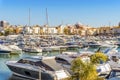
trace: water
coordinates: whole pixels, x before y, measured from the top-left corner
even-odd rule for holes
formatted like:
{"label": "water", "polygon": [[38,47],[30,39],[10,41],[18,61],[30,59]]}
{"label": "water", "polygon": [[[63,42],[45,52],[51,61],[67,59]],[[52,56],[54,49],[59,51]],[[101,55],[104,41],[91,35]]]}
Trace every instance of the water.
{"label": "water", "polygon": [[[12,75],[12,73],[8,68],[5,63],[6,61],[13,60],[19,60],[20,58],[32,56],[40,55],[42,54],[40,53],[23,53],[19,55],[0,55],[0,80],[28,80],[30,79],[26,79],[16,76]],[[58,54],[61,52],[43,52],[45,53],[41,53],[44,55],[46,55],[53,56]],[[94,51],[96,49],[91,49],[93,48],[89,49],[90,50]],[[120,48],[118,48],[118,51],[120,51]],[[77,49],[74,50],[75,52]],[[81,50],[80,48],[79,50]],[[73,51],[73,50],[72,50],[72,51]]]}

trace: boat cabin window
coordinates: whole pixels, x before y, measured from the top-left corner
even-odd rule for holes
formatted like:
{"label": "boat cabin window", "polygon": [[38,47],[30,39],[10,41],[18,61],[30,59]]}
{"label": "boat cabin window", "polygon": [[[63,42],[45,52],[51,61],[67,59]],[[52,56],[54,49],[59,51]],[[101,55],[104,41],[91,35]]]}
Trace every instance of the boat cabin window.
{"label": "boat cabin window", "polygon": [[27,60],[22,59],[18,61],[18,63],[22,63],[27,64],[35,65],[35,62],[34,62]]}
{"label": "boat cabin window", "polygon": [[117,62],[119,59],[118,60],[117,56],[112,56],[112,60],[115,62]]}
{"label": "boat cabin window", "polygon": [[19,63],[28,64],[38,66],[45,69],[46,70],[54,71],[53,70],[53,69],[47,65],[43,63],[40,61],[36,61],[36,62],[23,59],[22,59],[17,62]]}
{"label": "boat cabin window", "polygon": [[56,62],[63,64],[69,65],[71,64],[67,61],[61,58],[56,57],[56,59],[55,57]]}

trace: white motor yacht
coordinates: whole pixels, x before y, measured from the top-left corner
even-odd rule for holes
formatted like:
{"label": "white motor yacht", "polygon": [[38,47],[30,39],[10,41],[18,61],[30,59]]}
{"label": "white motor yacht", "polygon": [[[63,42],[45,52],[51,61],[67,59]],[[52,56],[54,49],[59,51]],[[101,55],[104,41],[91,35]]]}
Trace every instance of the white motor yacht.
{"label": "white motor yacht", "polygon": [[22,51],[23,50],[18,47],[19,46],[13,45],[8,45],[8,47],[12,50],[11,53],[14,54],[12,53],[17,54],[18,53],[19,55]]}
{"label": "white motor yacht", "polygon": [[7,54],[5,53],[9,54],[11,51],[12,50],[8,47],[4,45],[0,45],[0,54]]}
{"label": "white motor yacht", "polygon": [[13,74],[23,77],[36,80],[37,79],[48,80],[52,80],[56,79],[54,80],[59,80],[69,77],[69,73],[65,70],[63,68],[61,65],[62,64],[57,63],[55,59],[55,57],[44,57],[40,58],[34,57],[29,57],[21,59],[18,61],[7,61],[6,64],[8,67],[13,73]]}

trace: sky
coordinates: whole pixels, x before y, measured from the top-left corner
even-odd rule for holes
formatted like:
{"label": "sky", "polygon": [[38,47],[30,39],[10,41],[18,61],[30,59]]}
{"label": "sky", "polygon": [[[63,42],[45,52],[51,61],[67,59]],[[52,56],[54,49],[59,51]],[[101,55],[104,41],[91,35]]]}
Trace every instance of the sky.
{"label": "sky", "polygon": [[30,13],[31,19],[30,17],[31,23],[31,25],[37,25],[35,24],[42,25],[46,24],[46,9],[47,7],[49,25],[53,26],[63,24],[73,24],[78,23],[78,22],[88,26],[97,27],[111,25],[109,26],[117,25],[120,21],[120,0],[0,0],[0,20],[4,20],[9,22],[10,24],[15,25],[20,25],[18,24],[24,25],[28,25],[29,23],[29,7],[30,9]]}

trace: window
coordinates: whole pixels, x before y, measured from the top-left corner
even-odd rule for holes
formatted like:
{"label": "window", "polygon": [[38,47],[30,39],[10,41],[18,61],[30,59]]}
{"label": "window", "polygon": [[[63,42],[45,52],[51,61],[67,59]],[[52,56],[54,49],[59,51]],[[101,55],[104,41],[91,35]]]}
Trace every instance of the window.
{"label": "window", "polygon": [[69,65],[71,64],[67,61],[61,58],[56,58],[58,57],[55,58],[56,62]]}

